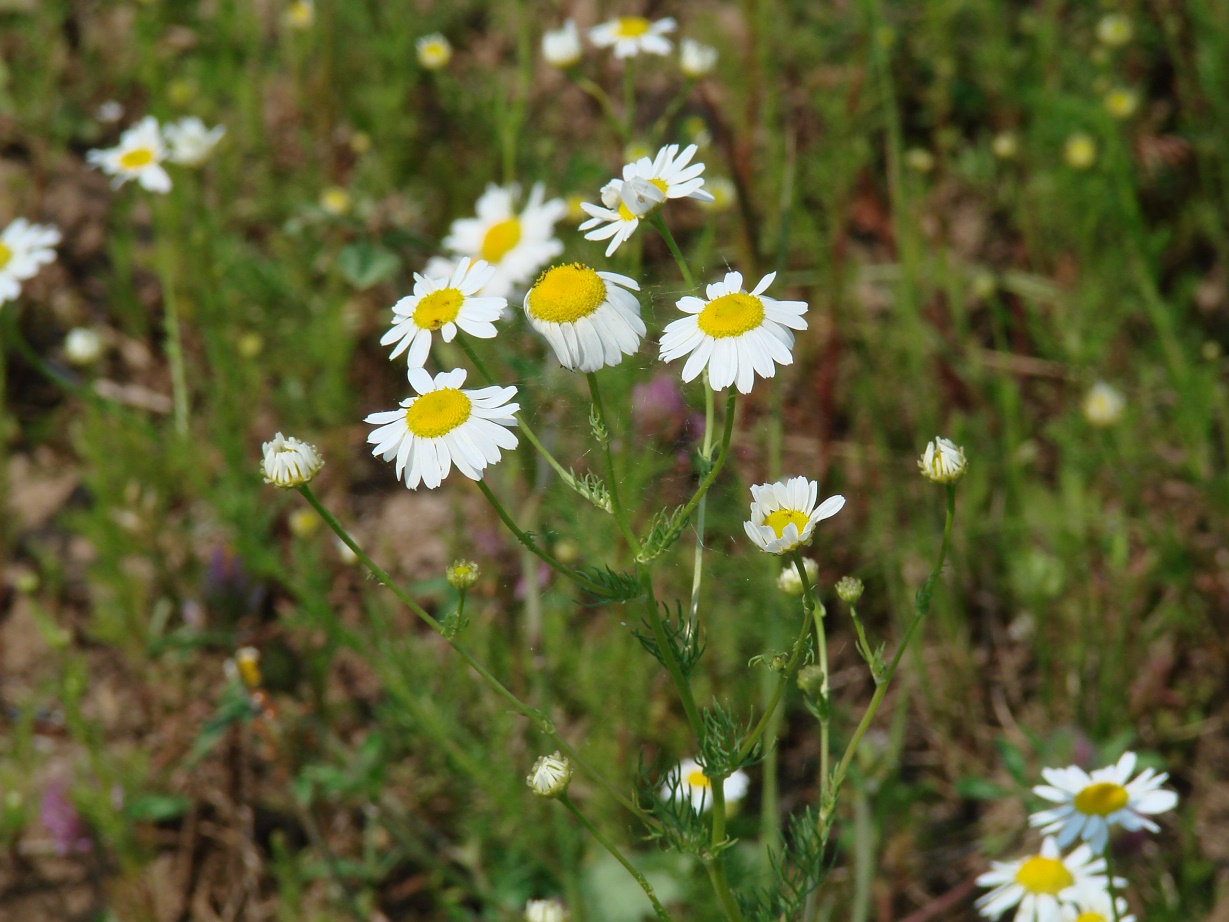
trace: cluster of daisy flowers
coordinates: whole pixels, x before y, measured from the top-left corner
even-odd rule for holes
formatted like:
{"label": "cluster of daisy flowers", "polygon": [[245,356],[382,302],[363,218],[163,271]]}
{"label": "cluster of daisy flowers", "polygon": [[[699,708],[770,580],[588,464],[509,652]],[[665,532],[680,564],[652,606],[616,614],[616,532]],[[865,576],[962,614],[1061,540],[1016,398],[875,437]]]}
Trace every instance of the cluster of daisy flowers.
{"label": "cluster of daisy flowers", "polygon": [[[1128,751],[1114,765],[1087,772],[1077,766],[1042,770],[1046,784],[1034,787],[1034,793],[1055,805],[1030,815],[1030,826],[1039,827],[1045,836],[1039,852],[1008,862],[992,862],[992,869],[978,878],[978,885],[993,888],[976,902],[982,915],[995,920],[1016,906],[1015,922],[1133,922],[1134,917],[1127,914],[1127,901],[1117,894],[1127,881],[1109,876],[1105,857],[1111,827],[1119,826],[1128,831],[1160,829],[1151,817],[1171,810],[1177,803],[1177,794],[1162,787],[1169,776],[1146,768],[1133,779],[1137,756]],[[1065,856],[1061,850],[1078,841],[1078,845]]]}
{"label": "cluster of daisy flowers", "polygon": [[61,241],[60,232],[54,226],[31,223],[22,216],[13,220],[0,234],[0,306],[16,299],[21,293],[22,283],[34,277],[42,266],[55,262],[55,248]]}
{"label": "cluster of daisy flowers", "polygon": [[[609,20],[588,30],[587,35],[591,44],[598,48],[610,48],[617,59],[633,58],[643,54],[663,56],[671,54],[674,46],[669,36],[676,31],[677,21],[669,16],[655,21],[639,16],[623,16]],[[552,67],[567,69],[579,64],[584,54],[581,34],[574,20],[568,19],[560,28],[545,32],[542,39],[543,58]],[[697,79],[710,73],[716,64],[717,54],[716,50],[690,38],[683,38],[680,44],[679,67],[686,76]]]}
{"label": "cluster of daisy flowers", "polygon": [[172,187],[170,176],[162,164],[166,162],[191,167],[198,167],[207,160],[226,132],[223,126],[208,127],[198,118],[190,116],[162,126],[154,116],[147,116],[121,134],[118,144],[114,148],[90,150],[87,155],[88,162],[112,177],[112,186],[117,188],[133,179],[147,191],[166,194]]}

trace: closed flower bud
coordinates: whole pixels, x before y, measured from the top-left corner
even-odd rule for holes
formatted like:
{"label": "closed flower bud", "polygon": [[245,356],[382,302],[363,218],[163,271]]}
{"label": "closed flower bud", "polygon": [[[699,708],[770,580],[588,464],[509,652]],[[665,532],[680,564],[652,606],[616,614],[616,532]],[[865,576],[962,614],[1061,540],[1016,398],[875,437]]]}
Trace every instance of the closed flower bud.
{"label": "closed flower bud", "polygon": [[946,438],[937,437],[928,444],[924,453],[918,462],[919,469],[925,477],[935,483],[946,484],[956,483],[964,474],[967,467],[967,462],[962,448]]}
{"label": "closed flower bud", "polygon": [[571,762],[558,751],[538,759],[526,779],[526,783],[534,793],[542,797],[555,798],[565,793],[570,783],[573,772]]}
{"label": "closed flower bud", "polygon": [[437,32],[420,38],[416,43],[416,50],[419,62],[426,70],[438,70],[448,65],[452,55],[452,47],[446,38]]}
{"label": "closed flower bud", "polygon": [[527,903],[524,916],[525,922],[567,922],[568,916],[567,910],[563,903],[557,899],[543,900],[531,900]]}
{"label": "closed flower bud", "polygon": [[[776,582],[778,589],[789,596],[800,596],[803,591],[803,584],[799,576],[796,566],[791,562],[782,568]],[[803,563],[809,584],[814,586],[819,570],[817,562],[809,558],[804,558]]]}
{"label": "closed flower bud", "polygon": [[864,590],[864,584],[860,579],[850,576],[845,576],[838,581],[835,587],[838,597],[843,601],[849,604],[855,604],[861,597]]}
{"label": "closed flower bud", "polygon": [[805,692],[812,693],[818,692],[822,688],[824,679],[824,669],[816,664],[809,664],[799,669],[797,676],[798,687]]}
{"label": "closed flower bud", "polygon": [[472,561],[462,560],[457,560],[445,570],[446,581],[454,588],[460,591],[467,590],[477,582],[480,572],[478,565]]}
{"label": "closed flower bud", "polygon": [[307,484],[316,476],[325,462],[315,447],[292,437],[286,439],[279,431],[272,441],[264,443],[262,447],[263,456],[262,469],[265,482],[270,483],[282,488],[292,488]]}
{"label": "closed flower bud", "polygon": [[240,679],[247,688],[252,689],[260,687],[262,683],[262,677],[259,665],[260,653],[255,647],[245,646],[236,651],[235,658],[236,671]]}

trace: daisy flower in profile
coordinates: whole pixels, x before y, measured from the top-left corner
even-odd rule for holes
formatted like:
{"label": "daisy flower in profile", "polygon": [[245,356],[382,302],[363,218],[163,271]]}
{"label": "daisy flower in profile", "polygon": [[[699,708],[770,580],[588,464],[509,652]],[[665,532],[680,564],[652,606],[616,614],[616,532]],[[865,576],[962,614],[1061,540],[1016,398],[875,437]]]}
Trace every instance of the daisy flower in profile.
{"label": "daisy flower in profile", "polygon": [[718,56],[717,50],[692,39],[684,38],[681,43],[680,50],[680,69],[684,75],[693,79],[699,79],[709,74],[715,67]]}
{"label": "daisy flower in profile", "polygon": [[504,297],[477,297],[476,293],[490,280],[495,270],[488,263],[463,258],[448,275],[434,277],[416,273],[413,294],[399,300],[394,306],[394,323],[381,339],[381,345],[395,344],[390,360],[409,349],[408,362],[411,367],[423,367],[428,356],[433,332],[439,332],[445,342],[451,342],[459,329],[477,338],[490,339],[496,335],[494,323],[508,303]]}
{"label": "daisy flower in profile", "polygon": [[1063,858],[1054,839],[1047,837],[1043,842],[1040,853],[1009,862],[992,862],[992,870],[977,877],[977,885],[994,888],[978,899],[975,905],[984,917],[995,920],[1014,907],[1019,907],[1014,917],[1015,922],[1062,922],[1061,905],[1075,899],[1080,890],[1106,886],[1104,859],[1094,857],[1090,849],[1082,845]]}
{"label": "daisy flower in profile", "polygon": [[33,224],[22,216],[13,220],[0,234],[0,305],[17,298],[21,290],[21,283],[35,276],[42,266],[54,262],[56,255],[54,248],[61,240],[60,232],[54,226]]}
{"label": "daisy flower in profile", "polygon": [[740,272],[728,272],[722,282],[709,284],[706,289],[707,301],[693,296],[682,297],[676,304],[686,315],[666,325],[661,342],[661,360],[669,362],[683,356],[689,356],[682,370],[682,381],[689,382],[707,369],[708,381],[715,390],[722,390],[735,383],[740,393],[749,393],[755,377],[770,378],[775,375],[775,365],[792,365],[793,330],[805,330],[808,324],[803,317],[808,305],[801,301],[779,301],[761,295],[775,279],[776,272],[767,274],[749,294],[743,288],[743,278]]}
{"label": "daisy flower in profile", "polygon": [[542,53],[547,64],[554,68],[563,69],[572,67],[579,63],[583,55],[583,49],[575,20],[569,19],[559,29],[546,31],[542,38]]}
{"label": "daisy flower in profile", "polygon": [[637,297],[631,292],[640,290],[638,284],[630,278],[610,272],[598,271],[579,263],[552,267],[541,275],[525,296],[524,309],[530,324],[545,337],[564,367],[588,373],[605,366],[618,364],[624,355],[635,354],[646,331]]}
{"label": "daisy flower in profile", "polygon": [[378,427],[366,439],[375,446],[372,453],[388,461],[396,460],[397,478],[403,477],[408,488],[417,489],[420,483],[431,489],[438,487],[454,465],[463,474],[473,480],[480,480],[486,467],[499,461],[503,450],[515,449],[519,439],[510,431],[520,406],[509,402],[517,393],[517,388],[494,386],[472,390],[461,389],[467,374],[462,368],[432,376],[422,368],[411,368],[408,381],[416,394],[402,401],[399,410],[373,413],[364,420]]}
{"label": "daisy flower in profile", "polygon": [[[1082,887],[1071,901],[1062,905],[1060,910],[1062,922],[1112,922],[1115,918],[1114,907],[1111,903],[1111,896],[1106,886],[1089,886]],[[1116,899],[1117,917],[1120,922],[1136,922],[1135,916],[1128,913],[1129,907],[1127,901],[1120,896]]]}
{"label": "daisy flower in profile", "polygon": [[442,34],[434,33],[419,38],[415,44],[417,56],[420,64],[427,70],[440,70],[448,64],[452,56],[452,48],[449,42]]}
{"label": "daisy flower in profile", "polygon": [[672,42],[665,36],[674,31],[677,25],[675,19],[668,17],[654,22],[644,17],[632,16],[615,18],[590,29],[588,34],[591,41],[597,47],[613,47],[615,58],[633,57],[641,53],[668,55],[672,49]]}
{"label": "daisy flower in profile", "polygon": [[325,464],[316,447],[293,437],[284,437],[279,431],[273,440],[262,444],[262,470],[265,482],[273,484],[281,488],[293,488],[310,482]]}
{"label": "daisy flower in profile", "polygon": [[[667,781],[660,790],[662,799],[669,800],[680,793],[689,798],[693,809],[698,813],[706,812],[712,805],[712,783],[697,761],[689,758],[684,760],[670,773]],[[723,792],[727,806],[740,801],[745,795],[749,787],[750,779],[744,771],[736,770],[723,781]]]}
{"label": "daisy flower in profile", "polygon": [[165,193],[171,189],[171,180],[161,164],[167,157],[166,145],[157,121],[153,116],[146,116],[140,122],[123,132],[116,148],[89,150],[86,161],[114,177],[112,184],[116,189],[133,178],[145,189],[152,192]]}
{"label": "daisy flower in profile", "polygon": [[750,509],[751,519],[743,524],[748,536],[761,550],[779,555],[809,543],[817,523],[833,516],[842,509],[846,501],[842,495],[831,496],[817,507],[818,483],[800,476],[785,481],[750,486],[753,499]]}
{"label": "daisy flower in profile", "polygon": [[535,184],[519,214],[514,207],[520,191],[516,184],[502,187],[490,183],[476,204],[476,217],[455,220],[442,245],[455,256],[481,259],[494,266],[495,272],[482,290],[483,295],[507,297],[513,289],[528,282],[540,268],[563,252],[563,245],[554,235],[554,226],[567,211],[562,199],[545,200],[543,184]]}
{"label": "daisy flower in profile", "polygon": [[1034,788],[1034,794],[1059,805],[1030,815],[1030,824],[1048,835],[1055,834],[1059,845],[1064,846],[1078,839],[1088,842],[1095,853],[1102,854],[1107,845],[1109,826],[1118,825],[1131,832],[1143,828],[1155,833],[1160,828],[1147,817],[1172,810],[1178,799],[1176,793],[1160,788],[1169,776],[1146,768],[1133,780],[1129,780],[1136,763],[1136,753],[1126,752],[1115,765],[1095,770],[1090,774],[1076,766],[1043,770],[1042,775],[1048,783]]}
{"label": "daisy flower in profile", "polygon": [[225,127],[220,125],[208,129],[200,118],[189,116],[181,119],[177,122],[164,126],[163,135],[170,149],[168,158],[171,162],[189,166],[199,166],[207,160],[225,133]]}

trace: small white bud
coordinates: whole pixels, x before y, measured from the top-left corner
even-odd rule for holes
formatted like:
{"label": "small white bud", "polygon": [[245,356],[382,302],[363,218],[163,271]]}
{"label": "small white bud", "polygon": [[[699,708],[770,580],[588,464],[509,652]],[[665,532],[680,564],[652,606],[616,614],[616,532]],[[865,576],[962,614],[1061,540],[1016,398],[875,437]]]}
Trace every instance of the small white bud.
{"label": "small white bud", "polygon": [[568,19],[560,29],[545,32],[542,39],[542,48],[543,56],[547,64],[558,69],[565,69],[573,66],[580,62],[583,51],[579,33],[574,20]]}
{"label": "small white bud", "polygon": [[[803,585],[795,566],[792,562],[782,568],[776,582],[778,589],[789,596],[800,596],[803,591]],[[805,571],[810,585],[814,586],[819,570],[818,564],[814,559],[804,558],[803,562]]]}
{"label": "small white bud", "polygon": [[550,755],[539,757],[525,781],[534,793],[542,797],[555,798],[565,793],[570,783],[573,772],[571,762],[558,751]]}
{"label": "small white bud", "polygon": [[568,916],[567,909],[561,901],[555,899],[545,900],[531,900],[527,903],[524,916],[525,922],[567,922]]}
{"label": "small white bud", "polygon": [[272,441],[264,443],[262,447],[263,456],[262,469],[265,482],[273,484],[281,488],[292,488],[309,483],[318,473],[324,464],[324,460],[314,446],[292,437],[286,439],[279,431]]}
{"label": "small white bud", "polygon": [[937,437],[928,444],[924,453],[918,462],[919,469],[925,477],[935,483],[948,484],[954,483],[964,475],[967,467],[967,462],[962,448],[946,438]]}
{"label": "small white bud", "polygon": [[452,48],[449,42],[442,34],[435,33],[419,38],[416,43],[417,56],[420,64],[427,70],[440,70],[448,64],[452,56]]}

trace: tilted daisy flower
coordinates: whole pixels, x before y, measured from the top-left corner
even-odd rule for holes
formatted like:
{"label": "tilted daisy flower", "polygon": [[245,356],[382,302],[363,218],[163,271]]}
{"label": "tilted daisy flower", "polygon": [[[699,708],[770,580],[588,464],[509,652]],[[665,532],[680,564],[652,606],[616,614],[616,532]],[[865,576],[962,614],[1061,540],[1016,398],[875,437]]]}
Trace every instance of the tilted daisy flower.
{"label": "tilted daisy flower", "polygon": [[755,376],[770,378],[775,375],[775,365],[792,365],[793,330],[805,330],[808,324],[803,317],[808,305],[801,301],[781,301],[761,296],[775,278],[776,272],[766,275],[750,293],[744,291],[742,273],[728,272],[723,282],[708,284],[706,291],[708,301],[686,295],[676,305],[687,315],[670,323],[663,332],[661,343],[661,360],[668,362],[685,355],[690,356],[682,369],[682,381],[691,381],[707,368],[709,384],[720,391],[733,384],[744,394],[751,390]]}
{"label": "tilted daisy flower", "polygon": [[437,70],[446,66],[452,58],[452,47],[446,37],[439,33],[433,33],[419,38],[415,44],[417,56],[420,64],[427,70]]}
{"label": "tilted daisy flower", "polygon": [[199,166],[207,160],[225,133],[225,127],[220,125],[208,129],[200,118],[189,116],[181,119],[177,122],[164,126],[163,135],[169,147],[169,161],[187,166]]}
{"label": "tilted daisy flower", "polygon": [[1136,763],[1136,753],[1126,752],[1115,765],[1095,770],[1090,774],[1077,766],[1055,769],[1043,769],[1042,775],[1049,784],[1034,787],[1034,793],[1058,805],[1030,815],[1030,825],[1042,828],[1043,833],[1055,834],[1059,845],[1064,846],[1078,839],[1088,842],[1095,854],[1103,854],[1111,825],[1119,825],[1129,831],[1144,829],[1154,832],[1160,828],[1147,817],[1171,810],[1179,800],[1175,792],[1161,788],[1169,775],[1146,769],[1133,780],[1129,780]]}
{"label": "tilted daisy flower", "polygon": [[579,33],[575,21],[569,18],[558,30],[549,30],[544,33],[542,39],[542,53],[547,64],[558,69],[570,68],[580,62],[583,52]]}
{"label": "tilted daisy flower", "polygon": [[597,271],[578,262],[551,268],[542,274],[525,296],[524,309],[530,324],[545,337],[563,366],[588,373],[603,367],[618,364],[624,355],[635,354],[646,331],[637,297],[631,292],[640,290],[638,284],[630,278],[610,272]]}
{"label": "tilted daisy flower", "polygon": [[763,551],[780,555],[809,543],[817,523],[835,515],[845,504],[844,496],[836,495],[828,498],[817,507],[818,483],[798,475],[785,481],[750,486],[752,497],[750,521],[743,522],[748,537]]}
{"label": "tilted daisy flower", "polygon": [[482,260],[473,261],[464,257],[449,274],[442,276],[416,274],[413,294],[398,301],[394,306],[394,323],[381,339],[381,345],[396,344],[389,359],[394,359],[408,349],[408,364],[412,367],[424,366],[429,353],[433,332],[438,331],[445,342],[451,342],[459,329],[477,338],[490,339],[496,335],[494,323],[508,303],[504,297],[477,297],[476,293],[488,283],[496,270]]}
{"label": "tilted daisy flower", "polygon": [[146,116],[140,122],[123,132],[117,146],[113,148],[92,150],[87,153],[87,161],[113,177],[112,185],[117,188],[133,178],[144,188],[151,192],[166,193],[171,189],[171,180],[161,164],[167,157],[166,145],[157,121],[153,116]]}
{"label": "tilted daisy flower", "polygon": [[517,213],[514,206],[520,190],[516,184],[502,187],[490,183],[476,204],[476,217],[455,220],[442,245],[457,257],[465,256],[484,260],[495,267],[495,272],[482,291],[482,295],[507,297],[514,289],[528,282],[540,268],[563,252],[563,245],[554,235],[554,226],[567,211],[562,199],[545,200],[543,184],[534,185],[522,209]]}
{"label": "tilted daisy flower", "polygon": [[0,305],[17,298],[21,290],[21,283],[35,276],[42,266],[54,262],[56,255],[54,248],[61,240],[60,232],[54,226],[33,224],[22,216],[13,220],[0,235]]}
{"label": "tilted daisy flower", "polygon": [[613,47],[615,57],[620,58],[632,57],[642,53],[666,55],[672,51],[672,42],[664,36],[676,30],[676,21],[669,17],[653,22],[643,16],[616,17],[589,30],[589,38],[596,47]]}
{"label": "tilted daisy flower", "polygon": [[[1062,922],[1113,922],[1115,915],[1108,889],[1105,885],[1090,886],[1081,887],[1071,902],[1063,904],[1060,909]],[[1118,922],[1136,922],[1136,917],[1128,913],[1129,907],[1127,901],[1119,895],[1116,901]]]}
{"label": "tilted daisy flower", "polygon": [[1015,922],[1062,922],[1061,905],[1074,900],[1080,891],[1087,888],[1106,887],[1105,859],[1094,857],[1091,850],[1083,844],[1064,858],[1053,838],[1047,837],[1043,842],[1040,853],[1009,862],[991,862],[992,870],[977,877],[977,885],[994,888],[978,899],[975,904],[982,915],[995,920],[1014,907],[1019,907],[1014,917]]}
{"label": "tilted daisy flower", "polygon": [[517,394],[517,388],[494,386],[472,390],[461,389],[467,374],[462,368],[432,376],[422,368],[411,368],[408,381],[416,394],[401,402],[401,409],[370,414],[365,421],[378,426],[366,440],[375,446],[372,453],[386,461],[396,460],[396,473],[410,489],[417,489],[420,483],[432,489],[438,487],[454,465],[463,474],[473,480],[480,480],[486,467],[500,461],[501,449],[512,450],[519,441],[511,430],[520,405],[508,402]]}
{"label": "tilted daisy flower", "polygon": [[[698,813],[706,812],[712,805],[712,783],[697,761],[689,758],[684,760],[670,772],[669,778],[660,791],[662,798],[667,800],[674,796],[676,791],[688,797],[694,810]],[[723,792],[725,801],[728,806],[741,800],[747,792],[750,780],[745,772],[737,769],[723,781]]]}

